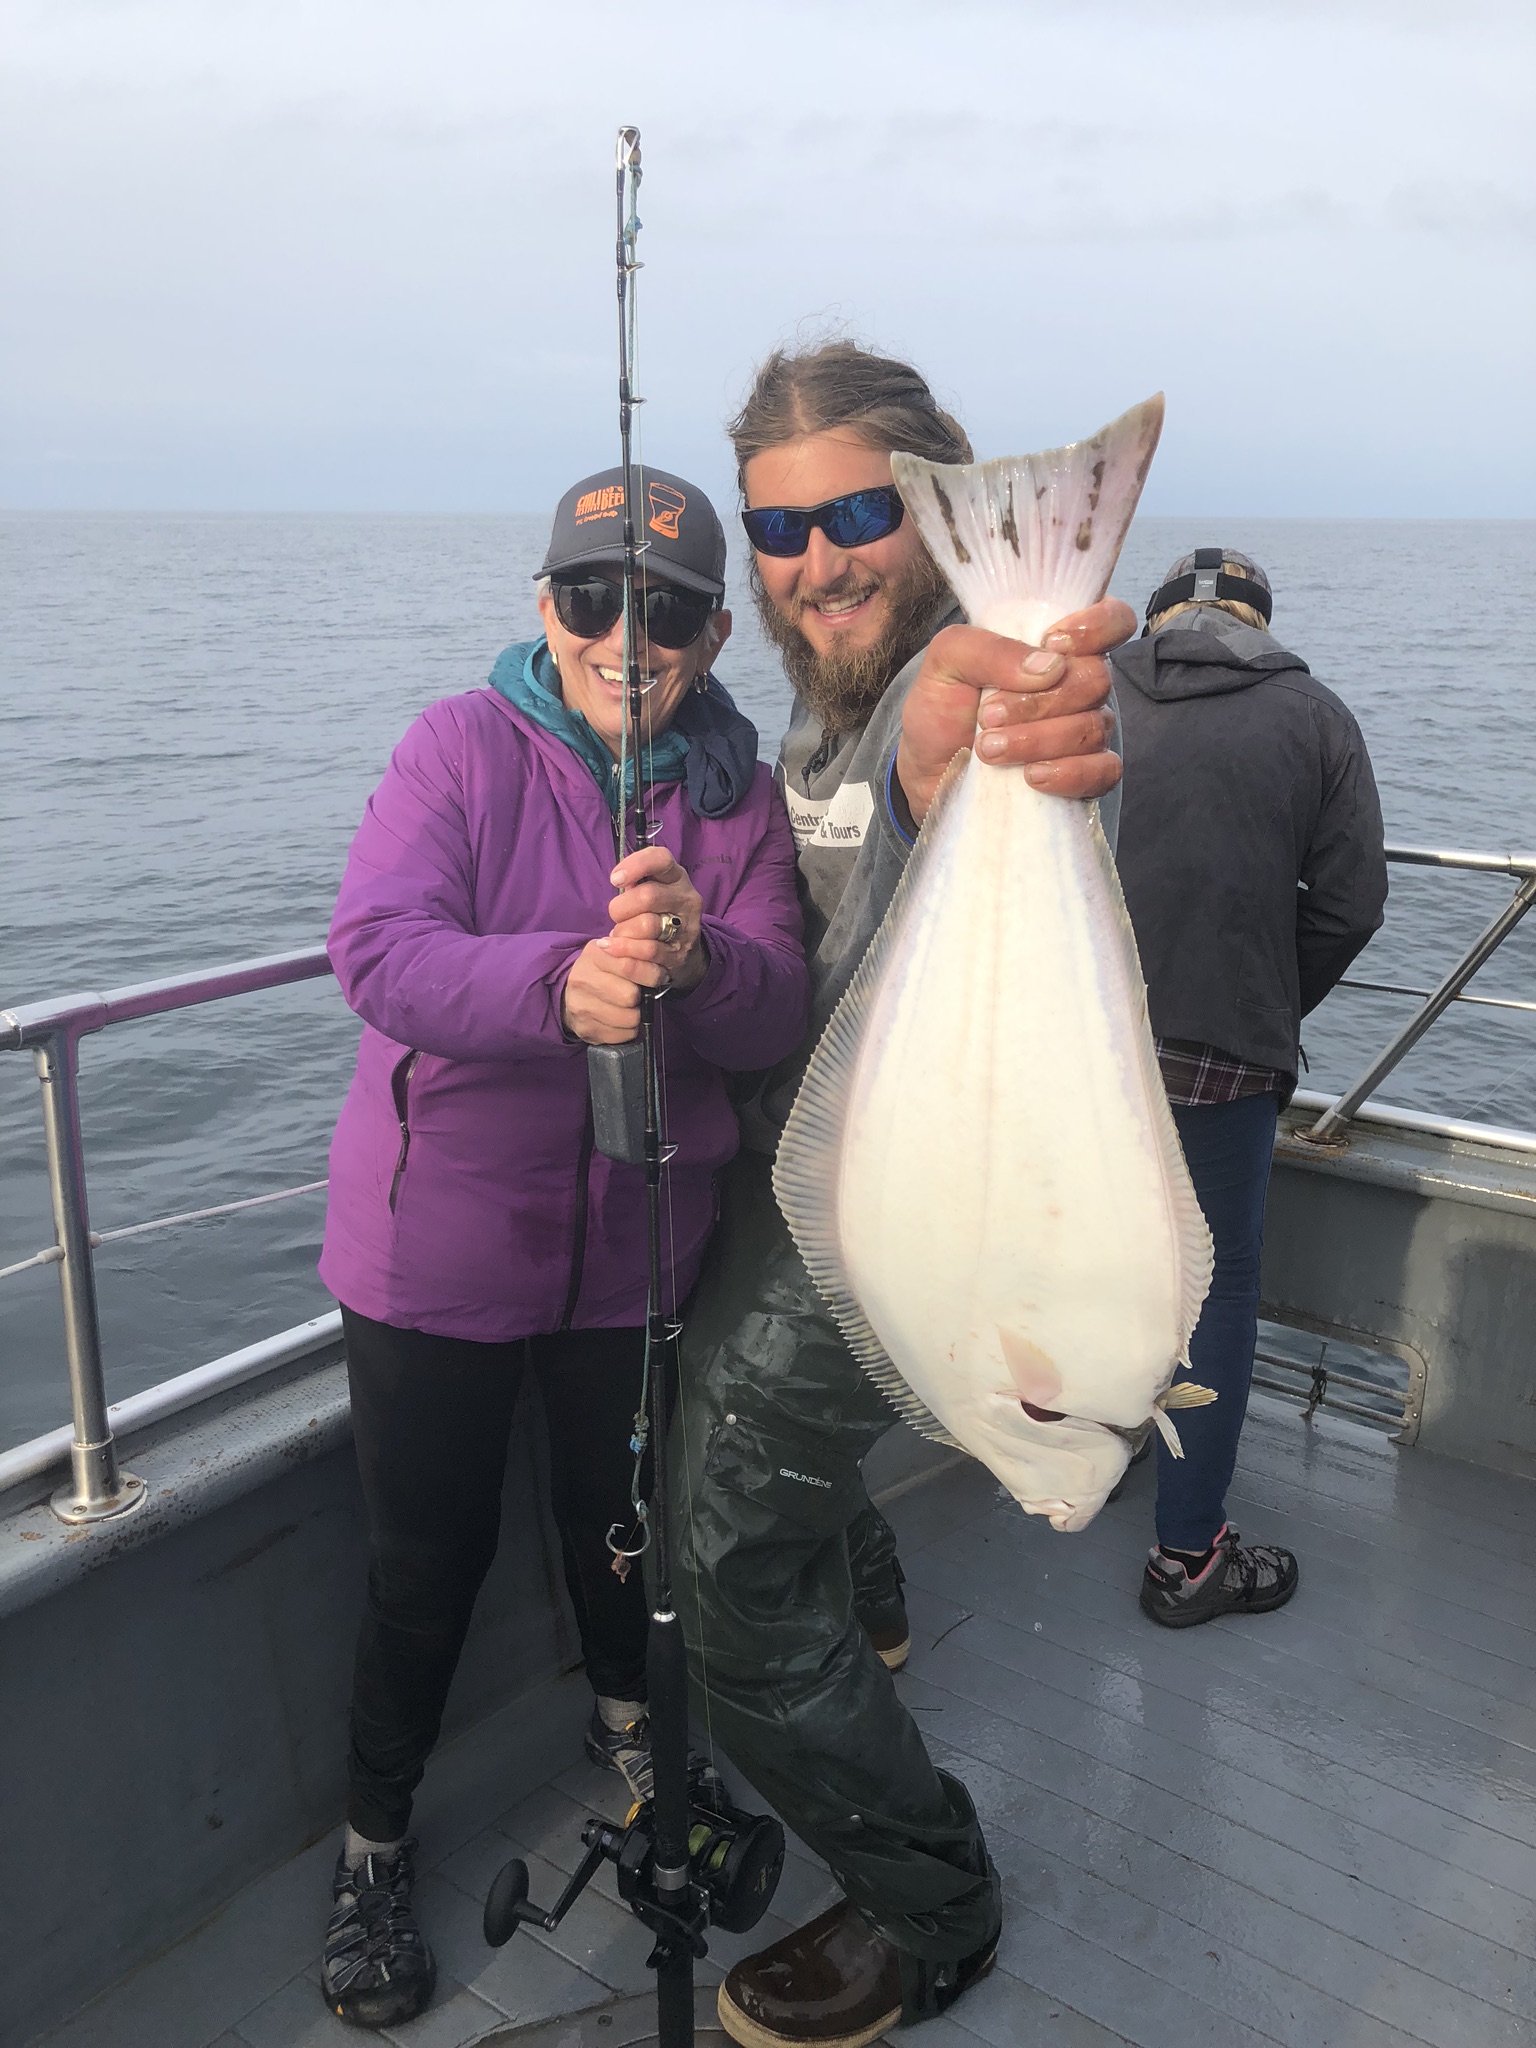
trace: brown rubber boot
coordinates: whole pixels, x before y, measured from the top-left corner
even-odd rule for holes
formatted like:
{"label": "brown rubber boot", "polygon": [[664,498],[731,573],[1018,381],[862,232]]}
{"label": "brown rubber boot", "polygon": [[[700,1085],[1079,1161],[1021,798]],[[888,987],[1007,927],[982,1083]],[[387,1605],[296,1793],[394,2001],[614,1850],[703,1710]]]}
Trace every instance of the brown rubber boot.
{"label": "brown rubber boot", "polygon": [[[729,1972],[718,1993],[717,2013],[727,2034],[744,2048],[865,2048],[901,2022],[910,1997],[911,2019],[940,2014],[994,1966],[997,1947],[996,1933],[972,1955],[957,1963],[930,1964],[902,1953],[871,1928],[846,1898],[821,1916],[756,1955],[742,1959]],[[912,1982],[903,1987],[903,1961]]]}
{"label": "brown rubber boot", "polygon": [[873,1931],[846,1899],[813,1921],[732,1967],[718,1993],[718,2015],[727,2034],[744,2048],[865,2048],[898,2023],[902,2015],[901,1971],[898,1950]]}
{"label": "brown rubber boot", "polygon": [[871,1645],[889,1670],[896,1671],[904,1667],[910,1654],[911,1642],[909,1627],[904,1618],[900,1622],[884,1628],[865,1628]]}

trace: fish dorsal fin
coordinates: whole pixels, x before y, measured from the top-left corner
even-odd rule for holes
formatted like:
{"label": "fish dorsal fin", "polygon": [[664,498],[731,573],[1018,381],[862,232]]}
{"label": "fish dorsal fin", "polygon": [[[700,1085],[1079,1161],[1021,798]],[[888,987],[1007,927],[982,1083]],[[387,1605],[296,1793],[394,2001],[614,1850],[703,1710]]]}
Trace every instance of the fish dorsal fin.
{"label": "fish dorsal fin", "polygon": [[941,781],[888,910],[816,1046],[779,1143],[773,1170],[774,1194],[810,1276],[831,1311],[857,1362],[899,1415],[921,1435],[954,1448],[962,1448],[909,1386],[883,1347],[857,1299],[842,1256],[838,1215],[843,1138],[868,1009],[878,993],[885,963],[901,929],[905,914],[972,758],[968,750],[956,755]]}
{"label": "fish dorsal fin", "polygon": [[[1180,1293],[1179,1326],[1179,1354],[1172,1369],[1189,1365],[1189,1346],[1209,1291],[1214,1269],[1214,1248],[1208,1225],[1184,1161],[1183,1148],[1169,1103],[1150,1028],[1138,1035],[1145,1093],[1165,1157],[1178,1161],[1180,1170],[1166,1179],[1171,1229],[1178,1262]],[[1100,830],[1101,856],[1106,876],[1112,878],[1122,939],[1135,961],[1138,984],[1144,986],[1134,934],[1113,858]]]}
{"label": "fish dorsal fin", "polygon": [[1085,440],[1036,454],[966,465],[941,465],[904,452],[892,456],[893,479],[933,558],[972,623],[1038,645],[1056,620],[1095,603],[1106,591],[1159,439],[1165,406],[1158,393]]}

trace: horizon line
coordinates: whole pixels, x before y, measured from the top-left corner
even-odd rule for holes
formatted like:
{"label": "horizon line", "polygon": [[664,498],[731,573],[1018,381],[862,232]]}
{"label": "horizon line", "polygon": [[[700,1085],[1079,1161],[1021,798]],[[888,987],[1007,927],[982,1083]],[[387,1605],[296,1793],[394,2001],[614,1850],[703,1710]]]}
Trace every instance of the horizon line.
{"label": "horizon line", "polygon": [[[0,504],[0,517],[50,517],[367,518],[392,519],[427,518],[546,518],[552,517],[553,506],[534,509],[474,507],[442,508],[423,507],[291,506],[52,506]],[[1335,521],[1342,523],[1536,523],[1536,513],[1361,513],[1327,512],[1287,513],[1224,510],[1189,512],[1138,512],[1137,520],[1174,519],[1200,520]]]}

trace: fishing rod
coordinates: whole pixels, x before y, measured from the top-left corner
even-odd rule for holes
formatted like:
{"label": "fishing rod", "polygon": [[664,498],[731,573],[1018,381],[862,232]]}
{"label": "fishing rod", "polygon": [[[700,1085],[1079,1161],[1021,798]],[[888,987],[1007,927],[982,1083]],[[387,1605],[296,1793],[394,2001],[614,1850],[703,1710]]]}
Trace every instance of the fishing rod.
{"label": "fishing rod", "polygon": [[[681,1328],[665,1296],[662,1239],[663,1170],[673,1151],[664,1134],[659,1005],[665,991],[641,987],[638,1038],[624,1046],[587,1048],[595,1147],[617,1162],[644,1167],[647,1257],[647,1313],[642,1405],[634,1424],[636,1538],[633,1550],[609,1539],[620,1575],[648,1551],[651,1611],[646,1654],[652,1797],[636,1801],[622,1829],[594,1818],[581,1831],[586,1853],[551,1910],[530,1903],[527,1864],[515,1858],[494,1879],[484,1910],[484,1935],[492,1946],[502,1946],[522,1923],[553,1931],[606,1859],[615,1865],[620,1895],[655,1938],[648,1964],[657,1971],[658,2048],[694,2048],[694,1962],[707,1954],[706,1926],[742,1933],[757,1923],[774,1895],[786,1850],[779,1822],[736,1808],[713,1765],[689,1762],[686,1646],[672,1591],[672,1522],[666,1463],[668,1359]],[[641,627],[644,575],[635,518],[644,474],[634,455],[636,312],[641,158],[639,129],[627,125],[618,132],[616,167],[619,406],[623,501],[622,608],[626,715],[621,732],[618,856],[651,844],[659,825],[647,810],[649,652]],[[651,1498],[641,1497],[640,1480],[647,1445],[651,1452]]]}
{"label": "fishing rod", "polygon": [[[660,1076],[657,1055],[657,992],[641,987],[639,1040],[643,1083],[643,1146],[647,1232],[646,1390],[649,1396],[653,1513],[649,1516],[654,1600],[647,1645],[647,1677],[653,1778],[654,1834],[653,1878],[657,1905],[677,1919],[676,1931],[659,1933],[652,1959],[657,1971],[658,2027],[663,2048],[692,2048],[694,1943],[704,1953],[701,1931],[708,1909],[694,1894],[689,1848],[687,1658],[680,1620],[673,1604],[665,1445],[668,1326],[662,1297]],[[633,848],[649,845],[653,823],[647,815],[642,740],[646,689],[639,628],[640,564],[635,532],[636,486],[633,445],[638,205],[641,171],[640,131],[627,126],[618,132],[616,165],[619,412],[623,490],[623,629],[628,713],[628,750],[633,764]],[[626,766],[621,752],[621,805],[627,790]]]}

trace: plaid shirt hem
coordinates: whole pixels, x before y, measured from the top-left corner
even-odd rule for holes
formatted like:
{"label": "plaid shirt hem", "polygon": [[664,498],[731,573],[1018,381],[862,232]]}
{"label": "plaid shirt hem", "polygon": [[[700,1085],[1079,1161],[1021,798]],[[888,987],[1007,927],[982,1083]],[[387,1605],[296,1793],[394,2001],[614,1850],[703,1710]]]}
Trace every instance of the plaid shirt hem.
{"label": "plaid shirt hem", "polygon": [[1160,1068],[1170,1102],[1182,1106],[1215,1106],[1271,1091],[1285,1098],[1292,1084],[1289,1074],[1248,1064],[1209,1045],[1169,1039],[1155,1039]]}

